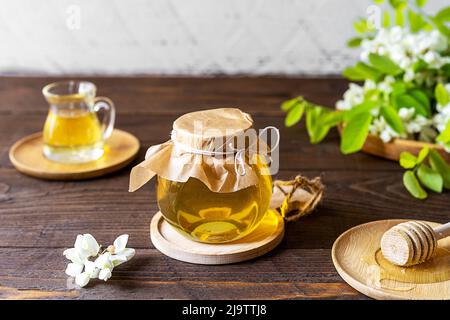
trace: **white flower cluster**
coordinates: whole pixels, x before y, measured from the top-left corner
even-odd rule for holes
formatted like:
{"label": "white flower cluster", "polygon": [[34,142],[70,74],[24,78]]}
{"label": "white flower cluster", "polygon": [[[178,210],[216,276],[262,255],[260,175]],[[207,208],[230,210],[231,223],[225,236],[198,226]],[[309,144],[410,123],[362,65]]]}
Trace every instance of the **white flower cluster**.
{"label": "white flower cluster", "polygon": [[[349,110],[370,99],[369,92],[376,90],[382,95],[376,98],[381,104],[389,104],[389,96],[393,90],[392,86],[394,82],[415,83],[415,86],[428,86],[432,88],[439,82],[445,80],[426,70],[438,69],[445,65],[450,63],[450,58],[447,53],[450,48],[449,39],[436,30],[412,33],[405,29],[397,26],[390,29],[381,29],[372,40],[363,40],[361,45],[363,50],[360,57],[363,62],[370,64],[369,57],[370,53],[387,56],[403,70],[402,75],[403,79],[397,79],[392,76],[386,76],[378,83],[367,79],[362,86],[351,82],[342,99],[336,103],[336,109],[341,110]],[[388,124],[383,116],[379,115],[379,107],[372,110],[374,118],[369,129],[371,134],[379,136],[384,142],[388,142],[395,138],[417,138],[422,141],[433,142],[439,133],[443,131],[450,120],[450,104],[443,106],[437,104],[436,109],[436,114],[430,119],[414,113],[414,107],[398,109],[398,114],[404,125],[406,132],[400,135],[392,128]],[[421,60],[426,64],[425,70],[416,72],[413,67]],[[450,84],[446,84],[446,88],[450,95]]]}
{"label": "white flower cluster", "polygon": [[421,60],[425,62],[430,69],[439,69],[444,65],[450,63],[450,57],[443,55],[449,47],[449,40],[437,30],[427,31],[421,31],[417,33],[411,33],[407,30],[397,26],[390,29],[381,29],[373,39],[369,40],[363,40],[361,46],[363,50],[360,57],[362,61],[369,63],[369,53],[374,53],[387,56],[405,71],[403,80],[406,82],[415,81],[420,84],[426,83],[429,87],[436,83],[437,78],[423,73],[416,73],[414,70],[414,65]]}
{"label": "white flower cluster", "polygon": [[[409,138],[414,134],[419,133],[419,139],[423,141],[432,142],[436,136],[436,132],[432,127],[434,121],[421,115],[414,116],[414,108],[402,108],[397,112],[402,120],[406,130],[406,133],[400,135],[393,129],[389,126],[383,116],[379,115],[379,108],[374,108],[372,112],[374,119],[369,128],[370,133],[380,137],[384,142],[388,142],[395,138]],[[386,96],[392,92],[392,84],[396,80],[391,76],[387,76],[383,81],[377,84],[373,81],[367,79],[362,87],[353,83],[349,84],[349,89],[344,93],[343,100],[337,101],[336,108],[339,110],[348,110],[360,104],[365,100],[365,96],[368,91],[371,90],[377,89],[385,94]]]}
{"label": "white flower cluster", "polygon": [[[75,278],[75,283],[81,287],[86,286],[90,280],[96,278],[106,281],[111,277],[113,268],[131,259],[135,254],[135,250],[131,248],[126,248],[129,236],[126,234],[120,236],[115,240],[113,245],[109,246],[104,252],[100,253],[101,246],[97,242],[95,238],[90,234],[78,235],[73,248],[68,249],[64,251],[63,255],[72,262],[67,265],[66,274]],[[93,261],[89,260],[91,258],[97,258]]]}
{"label": "white flower cluster", "polygon": [[414,118],[414,109],[410,108],[401,108],[398,113],[405,126],[405,133],[401,134],[398,133],[388,125],[383,116],[374,119],[369,128],[369,132],[380,137],[383,142],[388,142],[395,138],[410,138],[414,134],[419,133],[419,140],[428,142],[432,142],[436,135],[436,131],[432,127],[433,121],[421,115],[416,115]]}

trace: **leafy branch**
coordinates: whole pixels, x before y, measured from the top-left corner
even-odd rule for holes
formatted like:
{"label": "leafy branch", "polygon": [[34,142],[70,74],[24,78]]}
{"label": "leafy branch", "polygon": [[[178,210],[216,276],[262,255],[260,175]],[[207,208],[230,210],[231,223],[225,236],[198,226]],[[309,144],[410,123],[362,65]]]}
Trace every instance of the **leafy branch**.
{"label": "leafy branch", "polygon": [[303,97],[299,97],[286,101],[281,105],[281,109],[288,113],[284,121],[287,127],[291,127],[300,122],[304,114],[306,114],[306,127],[311,143],[314,144],[320,143],[326,136],[331,128],[340,125],[343,127],[340,149],[343,154],[348,154],[359,151],[362,147],[366,139],[369,132],[369,126],[372,120],[371,110],[376,107],[376,103],[366,102],[350,110],[343,111],[330,109],[307,101]]}
{"label": "leafy branch", "polygon": [[426,199],[428,196],[426,189],[433,191],[440,194],[444,189],[450,189],[450,166],[437,151],[426,146],[419,153],[417,157],[408,152],[402,152],[400,158],[400,164],[403,168],[408,169],[403,176],[403,184],[410,194],[416,198],[421,199]]}

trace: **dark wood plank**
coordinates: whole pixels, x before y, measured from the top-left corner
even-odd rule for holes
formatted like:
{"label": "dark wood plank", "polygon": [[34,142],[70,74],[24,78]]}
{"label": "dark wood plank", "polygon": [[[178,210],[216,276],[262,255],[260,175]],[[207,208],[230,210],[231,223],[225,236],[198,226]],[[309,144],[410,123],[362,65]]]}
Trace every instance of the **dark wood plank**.
{"label": "dark wood plank", "polygon": [[[278,107],[281,101],[301,94],[317,103],[321,103],[332,107],[346,89],[347,81],[339,78],[331,79],[296,79],[267,77],[253,78],[170,78],[166,77],[146,78],[86,78],[98,84],[98,95],[111,97],[122,114],[130,113],[134,115],[150,113],[154,115],[168,115],[181,114],[186,112],[217,107],[237,107],[245,109],[253,115],[278,115],[282,113]],[[0,105],[0,114],[23,113],[45,113],[47,109],[46,103],[41,93],[41,89],[47,84],[62,78],[37,78],[5,77],[0,79],[0,94],[2,98]]]}

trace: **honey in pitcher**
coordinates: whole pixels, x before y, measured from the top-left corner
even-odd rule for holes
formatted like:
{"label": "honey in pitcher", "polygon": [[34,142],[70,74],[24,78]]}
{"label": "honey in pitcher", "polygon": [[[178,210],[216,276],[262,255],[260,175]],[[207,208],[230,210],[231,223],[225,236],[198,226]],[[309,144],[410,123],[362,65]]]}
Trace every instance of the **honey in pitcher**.
{"label": "honey in pitcher", "polygon": [[86,159],[100,158],[103,154],[103,142],[101,125],[95,113],[85,109],[64,109],[54,110],[50,109],[44,127],[43,133],[45,146],[44,147],[44,154],[49,158],[61,162],[75,162],[71,159],[79,159],[81,163]]}
{"label": "honey in pitcher", "polygon": [[223,193],[214,192],[198,179],[191,177],[186,183],[174,182],[158,176],[157,195],[159,208],[167,221],[184,234],[197,241],[209,243],[220,243],[232,241],[240,238],[252,232],[264,216],[268,209],[272,191],[271,186],[271,175],[261,175],[262,164],[258,163],[252,166],[259,176],[258,184],[233,192]]}

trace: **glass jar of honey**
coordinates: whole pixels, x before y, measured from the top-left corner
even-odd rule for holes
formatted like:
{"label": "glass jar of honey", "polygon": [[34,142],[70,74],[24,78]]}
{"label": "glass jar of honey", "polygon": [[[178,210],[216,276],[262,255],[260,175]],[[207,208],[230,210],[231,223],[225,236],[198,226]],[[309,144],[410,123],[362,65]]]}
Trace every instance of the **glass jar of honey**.
{"label": "glass jar of honey", "polygon": [[247,235],[256,228],[268,210],[272,192],[272,182],[269,169],[264,157],[259,152],[259,137],[252,128],[253,121],[249,115],[236,108],[226,108],[194,112],[182,116],[174,122],[171,140],[161,145],[151,147],[146,153],[146,160],[131,170],[130,190],[134,191],[157,174],[157,202],[164,219],[185,236],[196,241],[208,243],[222,243],[236,240]]}

